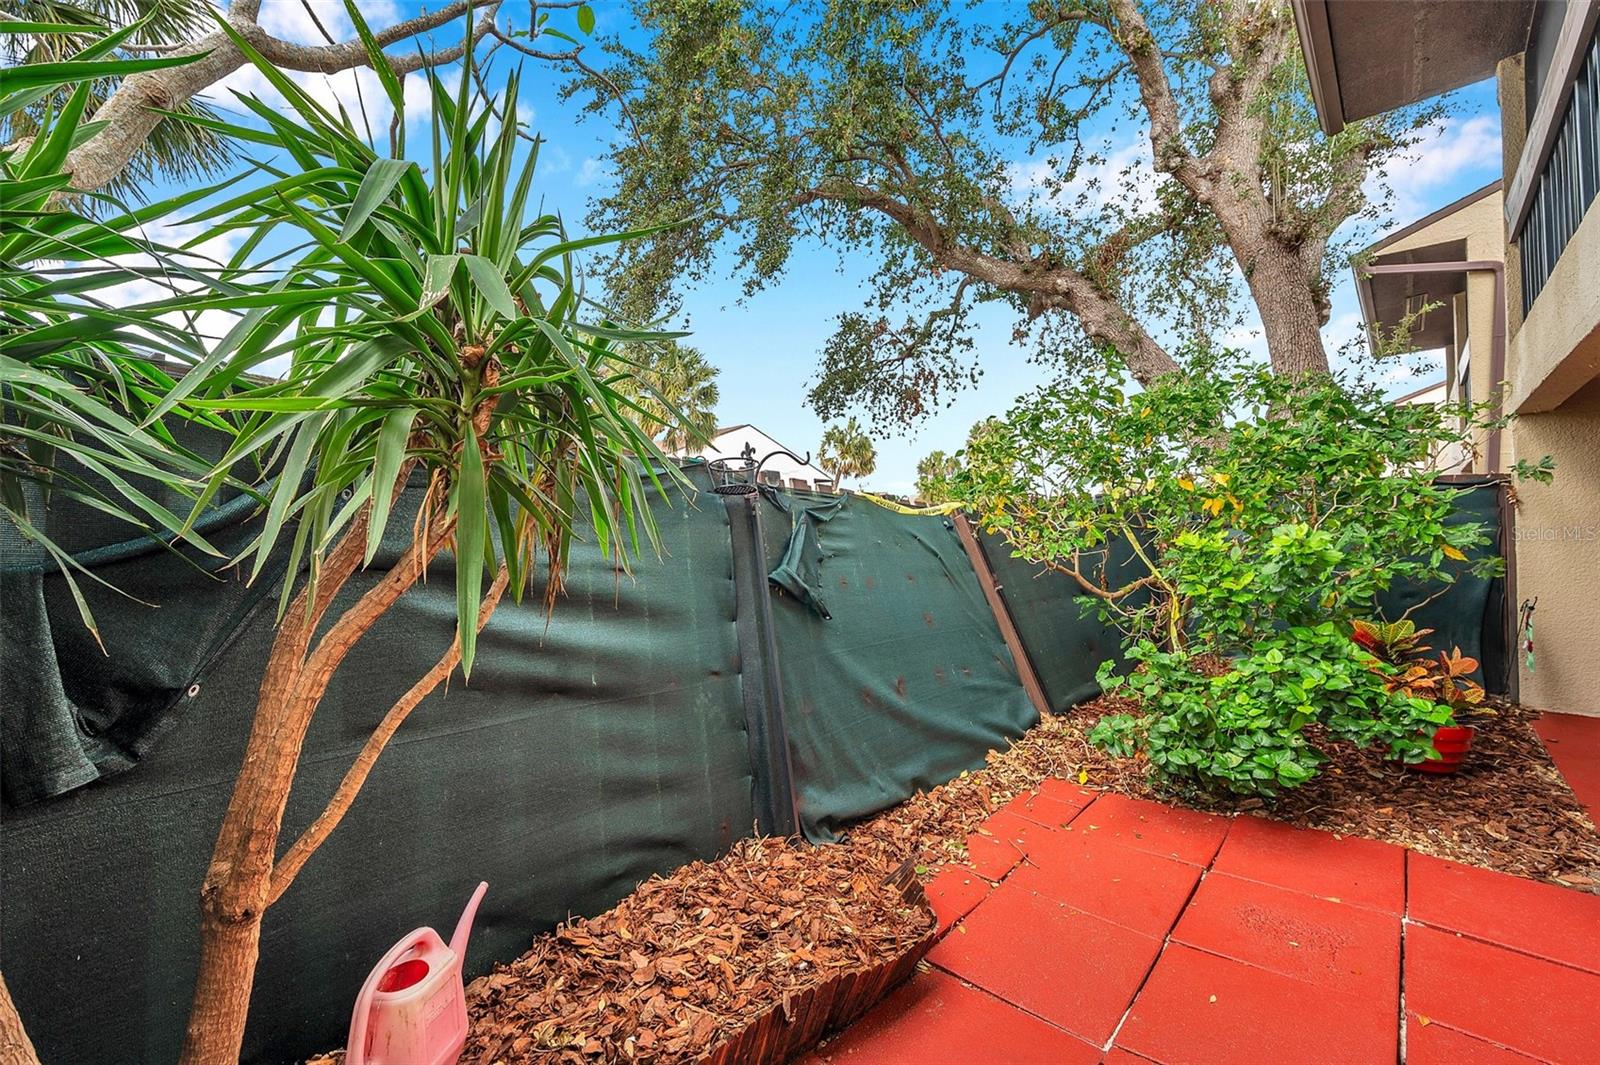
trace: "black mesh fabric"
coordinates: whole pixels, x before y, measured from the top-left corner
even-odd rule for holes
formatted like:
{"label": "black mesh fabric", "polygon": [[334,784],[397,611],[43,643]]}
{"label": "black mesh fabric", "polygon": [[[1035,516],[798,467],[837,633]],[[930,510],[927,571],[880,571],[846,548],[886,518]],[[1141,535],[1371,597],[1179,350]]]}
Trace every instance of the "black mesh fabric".
{"label": "black mesh fabric", "polygon": [[[60,497],[47,501],[30,491],[29,512],[47,535],[83,569],[73,571],[99,630],[96,636],[81,620],[69,586],[43,548],[0,519],[0,632],[5,656],[0,675],[0,793],[7,804],[18,805],[55,796],[132,767],[163,734],[185,692],[234,639],[280,579],[283,566],[269,564],[253,587],[229,560],[256,536],[261,525],[254,501],[225,489],[194,529],[218,553],[213,555],[186,544],[170,548],[148,537],[129,537],[129,526],[96,509]],[[166,487],[138,478],[137,487],[176,513],[189,505]],[[213,438],[188,440],[201,451],[217,446]]]}
{"label": "black mesh fabric", "polygon": [[[719,853],[754,827],[753,780],[741,687],[762,678],[742,674],[726,510],[717,496],[696,493],[654,506],[666,557],[639,560],[634,577],[621,574],[592,547],[574,547],[566,595],[549,621],[538,601],[502,606],[483,632],[473,676],[427,698],[391,742],[347,817],[267,918],[244,1058],[287,1062],[342,1043],[354,995],[371,964],[395,939],[420,924],[448,931],[477,880],[491,883],[468,958],[471,974],[522,953],[532,936],[570,915],[601,911],[649,875]],[[199,687],[170,710],[168,732],[136,769],[46,801],[5,810],[0,858],[0,939],[7,982],[46,1062],[169,1061],[178,1054],[198,950],[197,891],[242,752],[273,627],[271,608],[253,614],[227,650],[181,681]],[[447,558],[367,635],[337,675],[308,739],[283,837],[290,839],[314,817],[383,710],[443,652],[454,630],[454,597]],[[108,684],[105,658],[72,654],[76,616],[52,614],[60,672],[70,686]],[[345,595],[359,594],[400,551],[396,541]],[[127,640],[107,641],[113,659],[142,657],[132,623]],[[181,613],[190,586],[169,587],[161,609]],[[28,652],[7,643],[6,658]]]}
{"label": "black mesh fabric", "polygon": [[1513,650],[1507,644],[1505,577],[1476,577],[1467,570],[1472,561],[1501,554],[1504,539],[1500,503],[1505,486],[1492,478],[1485,477],[1461,484],[1449,522],[1484,524],[1488,542],[1473,552],[1468,563],[1450,563],[1456,579],[1447,592],[1428,601],[1438,588],[1398,582],[1380,599],[1381,615],[1393,621],[1411,611],[1410,617],[1420,627],[1436,630],[1425,641],[1436,650],[1448,651],[1456,648],[1481,662],[1476,677],[1492,694],[1508,693]]}

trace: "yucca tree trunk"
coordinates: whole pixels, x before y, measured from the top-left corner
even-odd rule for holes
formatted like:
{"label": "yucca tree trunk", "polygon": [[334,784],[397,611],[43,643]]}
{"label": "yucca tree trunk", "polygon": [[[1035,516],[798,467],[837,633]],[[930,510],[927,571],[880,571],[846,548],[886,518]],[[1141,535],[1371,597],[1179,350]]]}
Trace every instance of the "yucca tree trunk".
{"label": "yucca tree trunk", "polygon": [[39,1059],[14,1004],[3,976],[0,974],[0,1065],[39,1065]]}
{"label": "yucca tree trunk", "polygon": [[355,643],[416,583],[427,563],[442,549],[452,529],[444,524],[420,534],[385,577],[344,611],[307,654],[321,619],[360,561],[366,537],[365,515],[357,519],[325,560],[316,588],[316,601],[308,606],[305,589],[296,597],[282,623],[270,654],[244,759],[201,891],[201,956],[182,1058],[186,1065],[218,1065],[238,1061],[259,950],[262,918],[271,900],[274,861],[283,818],[306,733],[332,676]]}

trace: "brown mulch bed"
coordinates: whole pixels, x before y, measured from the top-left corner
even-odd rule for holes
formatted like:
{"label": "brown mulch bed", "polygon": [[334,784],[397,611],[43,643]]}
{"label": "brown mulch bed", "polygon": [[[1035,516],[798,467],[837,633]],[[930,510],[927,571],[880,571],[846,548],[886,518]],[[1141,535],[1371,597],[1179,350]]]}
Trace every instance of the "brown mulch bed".
{"label": "brown mulch bed", "polygon": [[800,848],[775,839],[751,839],[714,862],[698,862],[644,883],[604,915],[572,922],[536,939],[529,953],[469,985],[467,997],[472,1026],[462,1063],[631,1061],[665,1063],[694,1061],[761,1013],[836,974],[875,965],[900,955],[931,929],[932,915],[886,882],[901,861],[879,865],[843,847]]}
{"label": "brown mulch bed", "polygon": [[1149,780],[1142,760],[1112,757],[1087,742],[1087,734],[1101,715],[1135,709],[1127,698],[1106,695],[1063,714],[1049,716],[1004,752],[990,752],[987,766],[925,793],[852,829],[847,844],[875,861],[891,854],[913,855],[924,879],[965,853],[965,839],[996,807],[1051,776],[1080,781],[1088,786],[1224,813],[1247,811],[1312,828],[1388,841],[1441,857],[1600,894],[1600,833],[1566,784],[1531,726],[1538,713],[1513,704],[1496,703],[1493,715],[1481,718],[1468,762],[1456,775],[1432,776],[1405,769],[1376,752],[1333,742],[1322,747],[1332,758],[1315,779],[1268,804],[1258,799],[1217,800],[1163,789]]}

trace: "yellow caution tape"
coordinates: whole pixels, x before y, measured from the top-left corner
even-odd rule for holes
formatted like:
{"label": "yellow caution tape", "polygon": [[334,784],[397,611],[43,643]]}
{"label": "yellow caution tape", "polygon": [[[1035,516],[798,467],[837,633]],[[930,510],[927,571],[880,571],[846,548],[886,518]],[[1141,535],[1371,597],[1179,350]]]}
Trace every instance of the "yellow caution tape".
{"label": "yellow caution tape", "polygon": [[953,502],[918,508],[906,506],[886,498],[869,493],[857,491],[853,493],[856,497],[901,514],[915,516],[944,515],[956,512],[962,509],[962,504]]}

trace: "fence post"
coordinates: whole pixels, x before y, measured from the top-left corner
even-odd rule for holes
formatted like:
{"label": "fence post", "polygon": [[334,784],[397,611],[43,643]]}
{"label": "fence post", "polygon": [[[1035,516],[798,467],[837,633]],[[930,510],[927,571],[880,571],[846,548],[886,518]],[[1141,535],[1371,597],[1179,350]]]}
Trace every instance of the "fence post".
{"label": "fence post", "polygon": [[1516,530],[1517,510],[1513,488],[1509,477],[1501,477],[1497,484],[1499,515],[1499,545],[1505,565],[1502,625],[1506,634],[1506,649],[1509,659],[1507,666],[1507,698],[1514,703],[1520,703],[1520,675],[1523,658],[1521,647],[1522,634],[1518,627],[1521,607],[1517,584]]}
{"label": "fence post", "polygon": [[957,512],[950,516],[958,537],[964,547],[1004,639],[1011,652],[1025,691],[1041,717],[1051,711],[1047,696],[1023,644],[993,571],[970,523],[964,514]]}
{"label": "fence post", "polygon": [[761,497],[759,492],[722,496],[729,519],[736,612],[735,622],[740,650],[742,691],[754,784],[758,827],[763,834],[789,837],[799,833],[775,627],[771,612],[767,566],[761,524]]}

